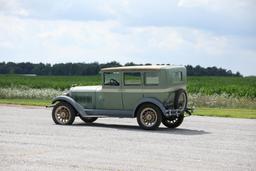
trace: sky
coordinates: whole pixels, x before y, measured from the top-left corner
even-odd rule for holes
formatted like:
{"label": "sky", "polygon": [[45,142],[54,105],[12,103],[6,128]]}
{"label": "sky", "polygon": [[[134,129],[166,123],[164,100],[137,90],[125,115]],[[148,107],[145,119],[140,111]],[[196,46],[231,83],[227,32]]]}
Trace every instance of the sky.
{"label": "sky", "polygon": [[19,62],[48,63],[83,62],[87,63],[96,61],[101,63],[115,61],[125,64],[127,62],[160,64],[191,65],[200,65],[204,67],[215,66],[241,72],[244,76],[256,75],[256,0],[107,0],[17,0],[0,0],[0,62],[7,61]]}

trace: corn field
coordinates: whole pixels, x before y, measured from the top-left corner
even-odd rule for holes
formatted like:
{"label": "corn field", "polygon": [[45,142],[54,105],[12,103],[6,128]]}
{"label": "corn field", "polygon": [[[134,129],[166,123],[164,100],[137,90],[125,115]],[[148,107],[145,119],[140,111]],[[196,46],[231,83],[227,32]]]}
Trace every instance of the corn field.
{"label": "corn field", "polygon": [[[219,107],[235,107],[256,108],[256,77],[188,77],[188,85],[187,87],[189,95],[189,99],[190,105],[198,106]],[[77,85],[94,85],[101,84],[101,78],[99,75],[95,76],[31,76],[9,75],[0,75],[0,98],[5,99],[17,98],[24,99],[50,99],[53,97],[61,94],[72,86]]]}

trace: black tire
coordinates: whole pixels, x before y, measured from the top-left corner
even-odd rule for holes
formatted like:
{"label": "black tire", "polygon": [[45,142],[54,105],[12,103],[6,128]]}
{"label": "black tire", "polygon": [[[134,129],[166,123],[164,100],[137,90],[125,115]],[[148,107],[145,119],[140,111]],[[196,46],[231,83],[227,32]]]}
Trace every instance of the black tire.
{"label": "black tire", "polygon": [[168,128],[175,128],[181,125],[183,121],[184,117],[184,114],[180,114],[177,118],[177,116],[172,116],[172,117],[167,119],[167,118],[164,117],[162,120],[163,125],[164,125]]}
{"label": "black tire", "polygon": [[[182,90],[178,90],[175,95],[174,104],[174,109],[182,109],[180,110],[187,108],[187,95],[186,91],[181,89]],[[164,125],[169,128],[175,128],[181,125],[184,119],[184,112],[183,112],[178,116],[172,116],[169,118],[164,117],[162,120],[163,125]],[[180,102],[180,99],[181,97],[184,98],[184,102],[181,106]]]}
{"label": "black tire", "polygon": [[158,128],[161,123],[162,119],[162,111],[155,105],[149,103],[141,105],[137,111],[136,116],[137,114],[137,121],[140,127],[146,130],[152,130]]}
{"label": "black tire", "polygon": [[52,113],[52,117],[53,121],[57,124],[64,125],[71,125],[74,121],[75,120],[76,112],[74,108],[68,103],[64,102],[60,102],[54,106]]}
{"label": "black tire", "polygon": [[[187,106],[188,101],[187,98],[187,94],[185,90],[181,89],[177,91],[176,90],[174,101],[174,109],[185,109]],[[184,95],[185,101],[184,106],[181,107],[179,103],[179,99]]]}
{"label": "black tire", "polygon": [[92,123],[98,119],[97,117],[85,117],[79,116],[81,120],[82,120],[86,123]]}

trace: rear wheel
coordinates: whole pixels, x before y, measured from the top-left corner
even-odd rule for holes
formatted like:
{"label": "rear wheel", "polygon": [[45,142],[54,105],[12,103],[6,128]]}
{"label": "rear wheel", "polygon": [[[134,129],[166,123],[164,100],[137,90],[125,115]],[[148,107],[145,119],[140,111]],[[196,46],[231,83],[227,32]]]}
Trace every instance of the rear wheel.
{"label": "rear wheel", "polygon": [[79,116],[81,120],[82,120],[86,123],[92,123],[97,120],[97,117],[85,117]]}
{"label": "rear wheel", "polygon": [[173,116],[170,118],[163,118],[162,122],[163,124],[164,125],[169,128],[175,128],[181,125],[183,121],[184,117],[184,114],[183,113],[178,116]]}
{"label": "rear wheel", "polygon": [[147,130],[150,130],[158,128],[161,123],[162,119],[162,113],[160,109],[156,106],[152,104],[144,104],[138,109],[137,114],[137,121],[140,127]]}
{"label": "rear wheel", "polygon": [[75,113],[76,113],[74,109],[69,103],[64,102],[60,102],[54,106],[52,113],[52,117],[53,121],[57,124],[64,125],[70,125],[74,122],[75,118]]}
{"label": "rear wheel", "polygon": [[185,91],[186,90],[178,90],[175,95],[174,104],[174,109],[177,109],[183,111],[178,115],[180,116],[172,116],[169,118],[164,117],[162,121],[163,125],[164,125],[169,128],[175,128],[181,125],[183,121],[184,117],[184,111],[187,107],[187,95]]}

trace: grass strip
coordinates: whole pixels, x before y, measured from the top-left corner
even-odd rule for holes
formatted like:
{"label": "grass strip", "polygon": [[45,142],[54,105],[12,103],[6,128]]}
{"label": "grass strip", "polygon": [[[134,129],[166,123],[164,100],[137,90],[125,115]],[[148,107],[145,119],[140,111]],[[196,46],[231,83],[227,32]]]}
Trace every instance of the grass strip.
{"label": "grass strip", "polygon": [[0,104],[9,104],[22,105],[37,106],[44,106],[49,105],[51,104],[51,100],[49,99],[0,99]]}
{"label": "grass strip", "polygon": [[256,109],[252,109],[236,108],[232,109],[228,108],[197,108],[194,112],[193,114],[195,115],[204,116],[211,116],[224,117],[237,118],[241,118],[256,119]]}

